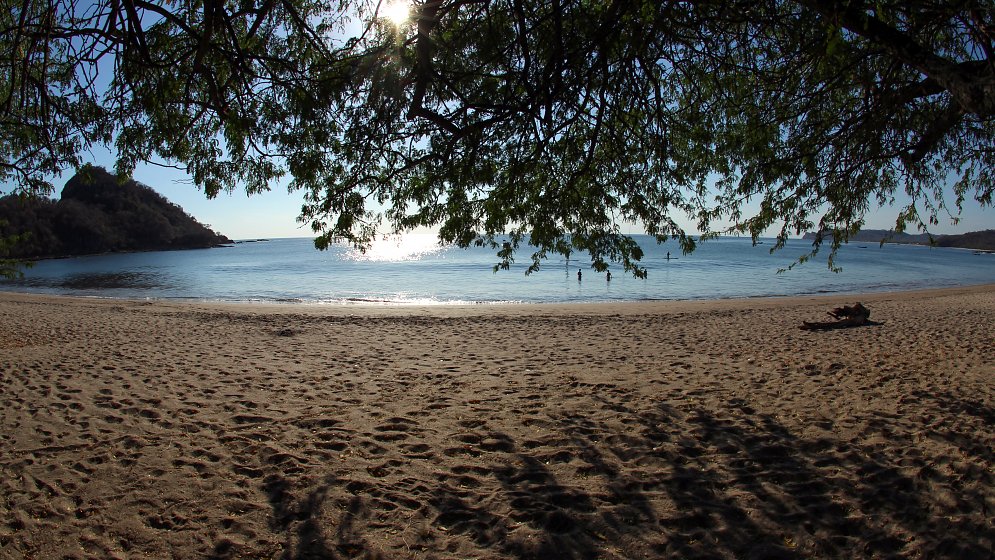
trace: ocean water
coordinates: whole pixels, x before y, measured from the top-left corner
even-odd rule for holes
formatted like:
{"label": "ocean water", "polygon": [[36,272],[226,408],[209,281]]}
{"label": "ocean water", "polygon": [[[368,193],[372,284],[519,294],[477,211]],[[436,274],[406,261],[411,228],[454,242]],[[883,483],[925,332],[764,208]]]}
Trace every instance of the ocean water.
{"label": "ocean water", "polygon": [[557,256],[546,261],[537,273],[525,276],[531,251],[523,247],[512,270],[492,272],[497,259],[492,249],[440,247],[432,235],[411,235],[379,242],[365,254],[343,244],[318,252],[308,238],[240,242],[234,246],[202,250],[102,255],[40,261],[26,271],[22,279],[0,282],[0,290],[93,297],[245,302],[427,304],[582,302],[714,299],[887,291],[995,283],[995,254],[981,254],[968,250],[902,245],[852,244],[842,248],[836,261],[843,271],[835,274],[826,267],[825,255],[782,273],[777,273],[811,248],[806,240],[791,240],[785,248],[771,254],[772,239],[755,246],[746,238],[724,238],[703,242],[693,254],[683,255],[675,243],[657,245],[651,237],[635,236],[644,249],[648,279],[636,279],[616,266],[609,281],[583,258],[567,260]]}

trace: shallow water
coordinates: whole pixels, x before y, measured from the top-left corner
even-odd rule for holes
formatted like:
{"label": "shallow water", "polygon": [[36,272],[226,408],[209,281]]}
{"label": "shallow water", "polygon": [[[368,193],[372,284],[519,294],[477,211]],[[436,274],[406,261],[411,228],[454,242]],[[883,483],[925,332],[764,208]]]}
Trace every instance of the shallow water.
{"label": "shallow water", "polygon": [[103,255],[39,261],[17,281],[0,281],[1,290],[97,297],[319,303],[377,302],[430,304],[524,302],[529,303],[709,299],[884,291],[995,283],[995,256],[966,250],[903,245],[854,244],[842,248],[836,262],[844,270],[836,274],[827,268],[824,256],[783,273],[777,273],[811,248],[808,241],[791,240],[785,248],[771,255],[772,239],[754,247],[749,239],[725,238],[703,242],[695,253],[683,256],[674,242],[658,246],[650,237],[636,236],[645,252],[646,280],[636,279],[614,266],[611,280],[591,269],[589,261],[556,257],[545,262],[539,272],[526,276],[531,251],[524,247],[511,271],[492,272],[497,259],[492,249],[439,247],[431,235],[413,235],[378,243],[365,254],[343,244],[318,252],[308,238],[244,242],[231,247],[202,250]]}

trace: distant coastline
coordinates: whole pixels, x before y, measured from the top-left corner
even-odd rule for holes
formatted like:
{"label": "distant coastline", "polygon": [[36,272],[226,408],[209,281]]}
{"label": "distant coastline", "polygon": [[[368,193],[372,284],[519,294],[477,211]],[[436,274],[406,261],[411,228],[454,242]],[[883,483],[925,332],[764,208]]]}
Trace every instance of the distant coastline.
{"label": "distant coastline", "polygon": [[[953,248],[969,249],[984,252],[995,252],[995,230],[987,230],[951,235],[938,235],[897,233],[891,230],[861,230],[849,238],[849,242],[887,243],[919,245]],[[813,240],[819,235],[815,232],[809,232],[802,237],[806,240]]]}

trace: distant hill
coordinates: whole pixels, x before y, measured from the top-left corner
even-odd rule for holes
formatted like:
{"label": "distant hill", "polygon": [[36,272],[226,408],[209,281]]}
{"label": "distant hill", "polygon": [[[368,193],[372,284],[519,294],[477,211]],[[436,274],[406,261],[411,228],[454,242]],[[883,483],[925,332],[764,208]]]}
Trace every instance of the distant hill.
{"label": "distant hill", "polygon": [[9,195],[0,199],[0,237],[28,233],[28,237],[11,249],[11,258],[34,258],[120,252],[206,248],[232,243],[228,238],[209,229],[149,187],[132,180],[120,182],[116,176],[99,167],[87,166],[66,183],[59,200]]}
{"label": "distant hill", "polygon": [[937,245],[945,247],[951,247],[990,251],[995,250],[995,230],[986,230],[956,235],[941,236],[937,241]]}
{"label": "distant hill", "polygon": [[[955,235],[933,235],[933,245],[944,247],[961,248],[990,251],[995,250],[995,230],[986,230]],[[894,243],[927,245],[931,244],[929,236],[925,234],[915,234],[897,233],[887,230],[862,230],[850,238],[850,242]],[[809,240],[814,239],[816,235],[813,231],[805,234],[803,238]]]}

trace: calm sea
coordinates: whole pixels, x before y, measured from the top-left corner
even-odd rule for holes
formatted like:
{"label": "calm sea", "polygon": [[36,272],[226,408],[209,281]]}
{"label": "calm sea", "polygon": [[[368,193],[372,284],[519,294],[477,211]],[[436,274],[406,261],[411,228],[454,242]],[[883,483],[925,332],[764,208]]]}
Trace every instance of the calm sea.
{"label": "calm sea", "polygon": [[202,250],[103,255],[41,261],[16,281],[0,281],[0,290],[96,297],[198,300],[242,302],[432,304],[521,302],[531,303],[709,299],[885,291],[995,283],[995,254],[980,254],[967,250],[902,245],[854,244],[843,247],[836,262],[844,269],[836,274],[827,268],[824,256],[786,272],[777,273],[809,249],[808,241],[794,240],[773,255],[769,253],[773,240],[753,247],[749,239],[725,238],[703,242],[695,253],[684,256],[673,242],[658,246],[651,238],[636,236],[646,252],[647,280],[635,279],[616,268],[610,281],[589,267],[589,261],[557,258],[547,260],[537,274],[524,275],[531,252],[526,248],[520,252],[521,262],[508,271],[492,272],[496,257],[491,249],[439,247],[432,235],[410,235],[378,243],[365,254],[343,245],[317,252],[308,238],[243,242],[230,247]]}

